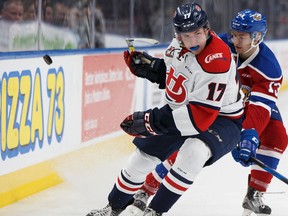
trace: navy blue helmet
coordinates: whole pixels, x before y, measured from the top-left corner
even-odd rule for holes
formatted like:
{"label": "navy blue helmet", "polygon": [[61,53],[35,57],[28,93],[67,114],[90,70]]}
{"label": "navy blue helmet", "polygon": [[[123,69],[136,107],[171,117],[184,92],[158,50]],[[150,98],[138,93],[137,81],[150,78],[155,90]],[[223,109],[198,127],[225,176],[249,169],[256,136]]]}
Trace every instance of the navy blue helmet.
{"label": "navy blue helmet", "polygon": [[174,26],[176,33],[190,32],[198,29],[205,26],[208,22],[206,12],[202,10],[202,9],[199,4],[193,3],[188,3],[178,7],[175,12],[174,18],[173,20]]}

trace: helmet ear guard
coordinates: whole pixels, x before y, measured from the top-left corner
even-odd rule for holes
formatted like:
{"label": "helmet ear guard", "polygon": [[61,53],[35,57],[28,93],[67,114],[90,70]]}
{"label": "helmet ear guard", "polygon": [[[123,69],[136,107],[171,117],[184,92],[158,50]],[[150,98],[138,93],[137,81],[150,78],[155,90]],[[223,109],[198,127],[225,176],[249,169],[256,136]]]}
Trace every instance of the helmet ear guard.
{"label": "helmet ear guard", "polygon": [[262,33],[258,32],[257,31],[255,38],[256,40],[260,40],[264,37],[262,37]]}

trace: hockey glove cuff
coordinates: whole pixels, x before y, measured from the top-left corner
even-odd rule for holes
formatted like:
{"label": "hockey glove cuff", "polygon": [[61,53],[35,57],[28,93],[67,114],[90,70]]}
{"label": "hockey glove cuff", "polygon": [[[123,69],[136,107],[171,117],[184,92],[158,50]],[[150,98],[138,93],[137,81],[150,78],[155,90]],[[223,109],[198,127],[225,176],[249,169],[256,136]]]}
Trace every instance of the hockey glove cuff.
{"label": "hockey glove cuff", "polygon": [[253,163],[249,160],[251,156],[255,157],[256,155],[256,151],[260,143],[257,131],[253,129],[249,129],[247,130],[243,130],[241,133],[241,137],[240,142],[232,151],[232,155],[235,161],[240,163],[241,165],[246,167],[251,165]]}
{"label": "hockey glove cuff", "polygon": [[168,132],[161,123],[161,112],[158,108],[154,108],[153,110],[150,109],[144,112],[135,112],[132,114],[126,117],[122,123],[121,122],[120,126],[128,135],[144,138],[149,137],[155,135],[160,135],[164,134]]}

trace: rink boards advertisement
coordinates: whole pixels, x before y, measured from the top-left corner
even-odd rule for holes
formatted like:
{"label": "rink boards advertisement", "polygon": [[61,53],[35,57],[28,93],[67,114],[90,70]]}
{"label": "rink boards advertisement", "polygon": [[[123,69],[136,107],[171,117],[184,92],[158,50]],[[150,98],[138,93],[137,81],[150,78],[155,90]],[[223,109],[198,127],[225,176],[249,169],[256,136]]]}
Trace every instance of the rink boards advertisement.
{"label": "rink boards advertisement", "polygon": [[[83,85],[82,92],[82,141],[84,142],[110,133],[119,130],[119,124],[127,115],[131,113],[132,107],[132,98],[135,87],[135,76],[128,70],[122,54],[109,54],[103,55],[83,56],[83,77],[82,81]],[[111,60],[113,60],[113,64],[111,64]]]}
{"label": "rink boards advertisement", "polygon": [[74,105],[74,100],[79,101],[82,95],[75,89],[71,87],[78,84],[74,81],[81,79],[81,75],[77,78],[78,71],[81,71],[81,59],[76,56],[71,56],[68,60],[76,63],[72,65],[67,62],[68,57],[55,58],[52,65],[45,64],[42,58],[22,59],[13,59],[1,61],[1,104],[0,108],[1,120],[1,147],[0,170],[0,175],[6,174],[51,158],[56,156],[66,151],[64,143],[71,145],[77,140],[77,132],[72,136],[67,136],[72,130],[72,125],[77,123],[77,115],[73,116],[71,112],[80,113],[81,110]]}
{"label": "rink boards advertisement", "polygon": [[93,139],[121,130],[119,124],[132,110],[132,99],[135,87],[135,78],[128,70],[123,60],[122,53],[115,54],[58,56],[52,58],[54,63],[48,66],[41,57],[29,59],[11,59],[1,61],[1,103],[0,108],[1,119],[0,123],[1,133],[1,143],[0,176],[50,159],[85,146],[85,141],[96,142]]}
{"label": "rink boards advertisement", "polygon": [[1,146],[0,169],[0,207],[16,201],[20,198],[19,194],[26,196],[60,182],[61,180],[47,162],[60,156],[98,142],[111,134],[121,132],[119,124],[133,109],[133,100],[136,78],[130,73],[123,60],[122,53],[112,53],[102,54],[92,53],[94,54],[58,55],[52,56],[53,62],[50,66],[44,62],[42,55],[31,57],[0,59],[0,87],[1,91],[0,100],[0,126]]}

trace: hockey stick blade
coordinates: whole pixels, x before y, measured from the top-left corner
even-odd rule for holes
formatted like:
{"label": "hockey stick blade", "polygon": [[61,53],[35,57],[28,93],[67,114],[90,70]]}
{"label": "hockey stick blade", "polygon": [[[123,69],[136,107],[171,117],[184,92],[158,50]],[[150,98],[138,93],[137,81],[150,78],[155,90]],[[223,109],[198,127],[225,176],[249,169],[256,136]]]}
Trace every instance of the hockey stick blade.
{"label": "hockey stick blade", "polygon": [[138,42],[136,41],[141,42],[142,42],[150,44],[159,44],[159,41],[155,39],[149,38],[126,38],[126,41],[133,41]]}
{"label": "hockey stick blade", "polygon": [[251,156],[250,159],[253,162],[257,165],[259,166],[280,180],[287,184],[288,184],[288,179],[284,176],[282,175],[274,169],[265,164],[261,161],[256,158]]}
{"label": "hockey stick blade", "polygon": [[149,38],[126,38],[125,40],[127,44],[130,51],[130,52],[135,51],[134,45],[134,41],[137,42],[137,41],[142,42],[144,42],[150,44],[155,44],[153,45],[159,44],[159,41],[155,39]]}

